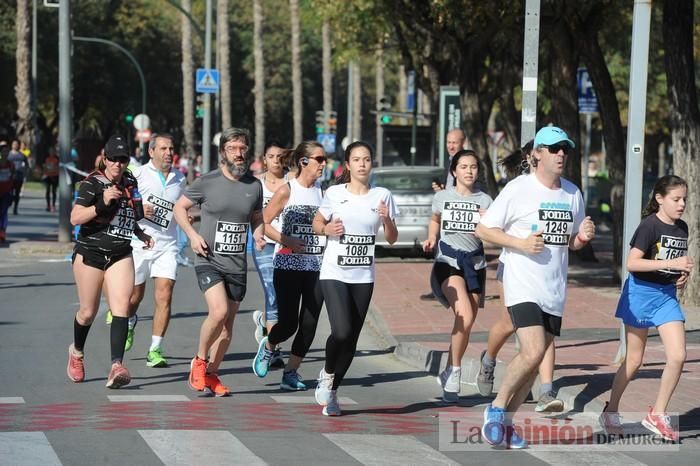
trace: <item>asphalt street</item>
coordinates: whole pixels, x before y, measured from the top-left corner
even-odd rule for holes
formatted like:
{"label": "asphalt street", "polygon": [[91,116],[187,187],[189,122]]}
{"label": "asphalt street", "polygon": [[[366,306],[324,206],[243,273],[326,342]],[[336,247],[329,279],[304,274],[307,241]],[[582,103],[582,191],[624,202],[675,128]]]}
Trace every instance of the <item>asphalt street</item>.
{"label": "asphalt street", "polygon": [[[104,322],[104,303],[90,332],[85,349],[87,374],[85,383],[75,385],[66,378],[67,348],[72,339],[72,322],[78,303],[69,261],[59,257],[14,257],[9,249],[0,249],[0,420],[0,465],[189,464],[402,464],[482,464],[529,465],[552,464],[669,464],[697,464],[700,442],[692,436],[681,445],[632,446],[571,444],[565,447],[541,444],[524,451],[497,450],[483,443],[472,429],[480,426],[483,409],[488,400],[477,395],[473,386],[464,382],[458,406],[445,405],[439,400],[440,388],[434,379],[398,360],[375,329],[367,324],[359,342],[356,358],[339,393],[343,417],[326,418],[313,400],[313,390],[292,393],[279,390],[280,369],[259,380],[251,371],[251,362],[257,347],[253,335],[252,312],[263,304],[261,288],[251,260],[247,296],[235,321],[233,342],[219,373],[223,382],[233,389],[232,397],[211,399],[189,389],[186,381],[190,360],[195,352],[200,325],[206,311],[192,268],[180,268],[174,298],[173,315],[164,346],[170,367],[159,369],[145,367],[145,357],[150,339],[152,288],[148,286],[132,350],[126,354],[125,362],[133,377],[131,384],[117,391],[104,388],[109,364],[109,328]],[[300,371],[312,388],[324,359],[324,345],[329,329],[324,310],[313,347]],[[535,415],[529,403],[522,418],[525,426],[531,423],[569,425],[581,432],[597,423],[591,413],[571,413],[554,419]],[[26,215],[43,216],[39,207],[34,213],[30,202]]]}

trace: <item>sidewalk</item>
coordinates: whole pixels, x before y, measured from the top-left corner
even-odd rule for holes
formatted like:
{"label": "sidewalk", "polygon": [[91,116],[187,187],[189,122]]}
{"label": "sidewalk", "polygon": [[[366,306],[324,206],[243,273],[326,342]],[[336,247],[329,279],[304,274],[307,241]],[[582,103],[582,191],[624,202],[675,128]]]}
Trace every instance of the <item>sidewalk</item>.
{"label": "sidewalk", "polygon": [[[556,361],[554,385],[568,410],[600,412],[608,399],[613,377],[618,367],[612,363],[617,353],[620,323],[614,316],[620,287],[612,282],[610,235],[602,235],[593,242],[599,262],[570,265],[567,302],[564,314],[561,337],[556,340]],[[429,279],[432,263],[426,262],[395,261],[377,263],[377,274],[369,321],[384,337],[388,346],[394,346],[396,357],[436,375],[445,365],[453,321],[453,313],[435,301],[420,301],[419,296],[429,291]],[[485,308],[479,311],[462,364],[462,383],[475,383],[479,356],[486,347],[488,330],[498,319],[502,311],[495,274],[499,249],[487,249],[488,264]],[[630,412],[646,412],[654,402],[665,361],[663,347],[654,328],[650,333],[643,366],[625,392],[620,410]],[[686,308],[687,363],[677,389],[671,401],[669,412],[687,413],[698,409],[697,384],[700,379],[700,309]],[[505,368],[517,351],[512,337],[499,353],[494,392],[498,387]]]}

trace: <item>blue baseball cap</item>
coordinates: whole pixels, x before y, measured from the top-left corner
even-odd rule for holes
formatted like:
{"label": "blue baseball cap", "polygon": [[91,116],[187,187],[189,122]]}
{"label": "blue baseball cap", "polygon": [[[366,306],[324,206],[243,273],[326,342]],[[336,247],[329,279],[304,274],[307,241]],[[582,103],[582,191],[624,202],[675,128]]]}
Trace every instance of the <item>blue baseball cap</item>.
{"label": "blue baseball cap", "polygon": [[542,145],[553,145],[563,141],[567,142],[572,148],[576,147],[573,141],[569,139],[567,133],[560,128],[553,126],[545,126],[536,133],[534,140],[534,146],[536,147]]}

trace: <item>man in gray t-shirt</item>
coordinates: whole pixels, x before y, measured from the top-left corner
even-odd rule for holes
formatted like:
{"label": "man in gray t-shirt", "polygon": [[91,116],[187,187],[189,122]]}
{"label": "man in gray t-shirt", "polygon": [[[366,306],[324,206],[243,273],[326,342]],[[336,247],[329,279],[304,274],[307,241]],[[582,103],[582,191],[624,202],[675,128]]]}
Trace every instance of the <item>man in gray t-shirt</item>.
{"label": "man in gray t-shirt", "polygon": [[[217,396],[228,396],[231,390],[218,379],[217,370],[231,342],[233,321],[246,291],[247,253],[246,245],[249,228],[253,230],[253,237],[258,249],[264,247],[262,211],[263,192],[261,182],[251,175],[248,169],[250,162],[248,151],[251,139],[246,129],[230,128],[222,132],[219,149],[220,163],[218,169],[204,175],[192,184],[174,206],[174,215],[178,223],[190,239],[192,250],[196,253],[195,270],[199,286],[203,293],[208,306],[208,314],[202,325],[197,353],[192,361],[188,382],[190,387],[197,391],[207,390]],[[198,233],[189,223],[187,211],[196,205],[201,208],[201,225]]]}

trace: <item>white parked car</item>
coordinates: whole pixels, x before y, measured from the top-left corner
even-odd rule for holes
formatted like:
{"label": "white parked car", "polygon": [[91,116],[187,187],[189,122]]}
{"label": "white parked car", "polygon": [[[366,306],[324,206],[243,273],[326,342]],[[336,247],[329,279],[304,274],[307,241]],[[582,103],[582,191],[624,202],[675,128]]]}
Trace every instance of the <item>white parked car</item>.
{"label": "white parked car", "polygon": [[389,167],[380,167],[371,169],[370,185],[383,187],[391,191],[399,211],[396,221],[398,232],[398,241],[390,246],[384,237],[383,229],[380,229],[376,239],[377,246],[395,249],[420,249],[423,241],[427,239],[428,225],[432,212],[432,201],[435,193],[432,188],[432,181],[444,182],[445,169],[439,167],[425,166],[393,166]]}

